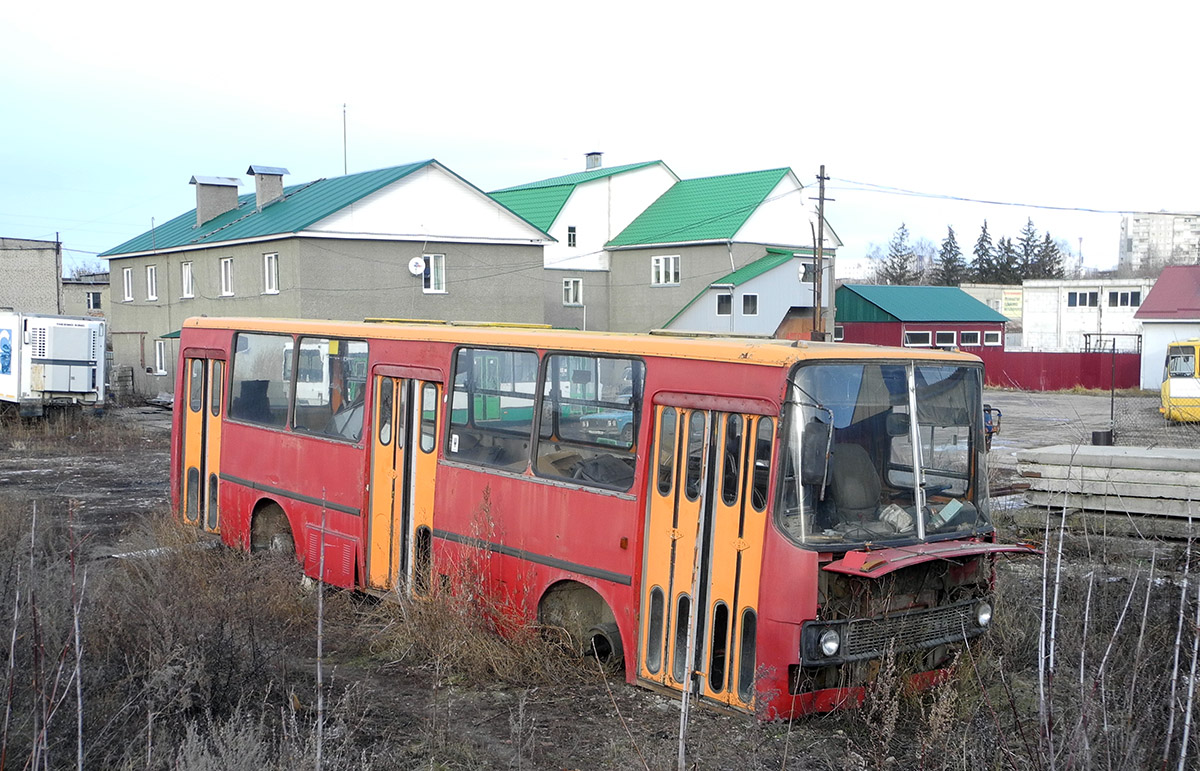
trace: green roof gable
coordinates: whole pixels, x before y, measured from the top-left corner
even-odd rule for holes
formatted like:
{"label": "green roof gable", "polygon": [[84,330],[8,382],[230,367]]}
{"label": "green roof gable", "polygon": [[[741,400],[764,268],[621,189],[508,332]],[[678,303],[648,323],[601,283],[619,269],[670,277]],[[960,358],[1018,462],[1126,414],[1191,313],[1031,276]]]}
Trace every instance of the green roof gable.
{"label": "green roof gable", "polygon": [[577,185],[662,163],[662,161],[651,161],[606,168],[599,168],[510,187],[488,193],[492,198],[544,231],[549,229]]}
{"label": "green roof gable", "polygon": [[873,285],[845,284],[837,290],[837,322],[869,321],[936,322],[1007,322],[1007,317],[957,287]]}
{"label": "green roof gable", "polygon": [[790,170],[783,168],[679,181],[670,188],[605,246],[612,247],[684,242],[730,240]]}
{"label": "green roof gable", "polygon": [[575,188],[575,185],[560,185],[551,187],[531,188],[522,188],[491,193],[490,197],[511,210],[543,231],[548,230]]}
{"label": "green roof gable", "polygon": [[323,178],[308,183],[285,187],[283,199],[257,210],[255,193],[239,195],[237,207],[197,227],[195,208],[99,255],[107,257],[153,250],[159,250],[299,232],[351,204],[437,161],[431,160],[332,178]]}

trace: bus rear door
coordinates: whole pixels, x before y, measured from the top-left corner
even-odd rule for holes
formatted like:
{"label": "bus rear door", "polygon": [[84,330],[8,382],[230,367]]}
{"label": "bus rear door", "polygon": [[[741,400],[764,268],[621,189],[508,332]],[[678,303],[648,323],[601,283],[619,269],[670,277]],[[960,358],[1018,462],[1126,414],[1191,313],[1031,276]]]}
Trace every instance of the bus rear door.
{"label": "bus rear door", "polygon": [[756,657],[757,606],[766,518],[766,489],[772,451],[774,420],[753,414],[689,409],[658,404],[655,415],[656,450],[645,539],[639,672],[641,678],[681,691],[687,688],[702,698],[741,710],[753,710]]}
{"label": "bus rear door", "polygon": [[183,459],[182,488],[180,496],[181,516],[186,523],[203,527],[207,532],[220,533],[220,525],[218,488],[219,484],[221,431],[222,427],[225,361],[220,359],[187,356],[185,352],[185,389],[187,404],[183,412]]}
{"label": "bus rear door", "polygon": [[374,379],[374,404],[369,516],[366,555],[366,586],[373,589],[421,594],[427,592],[430,567],[440,394],[438,382],[395,376],[377,367]]}

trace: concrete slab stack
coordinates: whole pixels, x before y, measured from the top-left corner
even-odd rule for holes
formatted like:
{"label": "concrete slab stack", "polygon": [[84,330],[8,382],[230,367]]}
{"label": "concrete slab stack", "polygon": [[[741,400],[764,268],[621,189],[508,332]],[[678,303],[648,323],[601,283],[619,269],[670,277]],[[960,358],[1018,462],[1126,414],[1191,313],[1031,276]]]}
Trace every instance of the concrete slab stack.
{"label": "concrete slab stack", "polygon": [[1200,450],[1173,448],[1142,448],[1075,445],[1056,445],[1015,452],[1018,474],[1031,485],[1025,499],[1029,505],[1054,509],[1073,509],[1093,512],[1133,514],[1162,517],[1200,517]]}

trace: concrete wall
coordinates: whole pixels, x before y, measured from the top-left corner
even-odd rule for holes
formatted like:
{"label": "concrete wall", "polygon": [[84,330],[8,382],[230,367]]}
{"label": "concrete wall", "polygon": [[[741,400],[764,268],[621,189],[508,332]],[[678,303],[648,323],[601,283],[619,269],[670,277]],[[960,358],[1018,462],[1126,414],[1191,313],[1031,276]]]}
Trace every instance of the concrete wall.
{"label": "concrete wall", "polygon": [[56,242],[9,238],[0,238],[0,307],[10,307],[19,312],[49,314],[63,314],[60,282],[62,267],[61,243]]}
{"label": "concrete wall", "polygon": [[[1103,279],[1099,280],[1041,280],[1025,281],[1023,288],[1023,347],[1031,349],[1076,351],[1084,349],[1084,334],[1118,335],[1117,350],[1136,351],[1136,338],[1131,336],[1141,332],[1141,324],[1134,316],[1141,305],[1109,306],[1109,292],[1122,293],[1139,292],[1141,301],[1145,300],[1154,281],[1150,279]],[[1069,306],[1068,292],[1098,292],[1098,306]]]}
{"label": "concrete wall", "polygon": [[[70,316],[85,316],[97,318],[104,318],[106,312],[110,306],[110,291],[107,273],[97,276],[82,277],[70,279],[66,278],[62,279],[62,314]],[[99,308],[88,308],[88,294],[99,292],[100,299]]]}
{"label": "concrete wall", "polygon": [[[544,287],[544,323],[557,327],[578,329],[609,330],[609,308],[610,300],[609,283],[610,275],[608,271],[589,270],[545,270],[541,279]],[[563,283],[564,279],[581,279],[583,306],[564,306]]]}
{"label": "concrete wall", "polygon": [[[243,316],[361,320],[368,317],[416,318],[541,323],[543,319],[542,245],[514,245],[407,242],[314,238],[290,238],[282,240],[111,260],[110,265],[112,296],[109,313],[115,367],[133,366],[135,392],[151,395],[172,389],[178,340],[165,340],[167,361],[160,374],[154,371],[155,341],[180,327],[191,316]],[[425,294],[421,277],[410,274],[407,263],[415,256],[446,254],[446,293]],[[264,292],[264,255],[268,253],[278,253],[278,294]],[[233,258],[233,296],[221,296],[221,260]],[[192,262],[194,297],[182,298],[182,262]],[[146,268],[156,265],[158,300],[147,300]],[[132,269],[133,300],[123,301],[123,269]]]}

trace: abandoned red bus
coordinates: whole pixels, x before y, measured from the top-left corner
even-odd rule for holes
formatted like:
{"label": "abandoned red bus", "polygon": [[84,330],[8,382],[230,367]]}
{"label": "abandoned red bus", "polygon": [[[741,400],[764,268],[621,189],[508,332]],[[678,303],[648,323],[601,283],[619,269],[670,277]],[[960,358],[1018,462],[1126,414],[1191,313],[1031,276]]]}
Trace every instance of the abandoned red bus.
{"label": "abandoned red bus", "polygon": [[580,646],[623,664],[628,682],[688,693],[713,705],[775,717],[827,710],[858,702],[880,658],[892,650],[933,678],[956,645],[983,632],[992,617],[993,555],[1031,549],[995,543],[989,512],[980,361],[971,355],[936,350],[668,335],[623,335],[481,325],[193,318],[182,328],[173,425],[172,498],[181,520],[219,535],[231,548],[293,550],[308,574],[344,588],[420,595],[453,582],[453,566],[484,554],[489,588],[528,621],[564,628]]}

